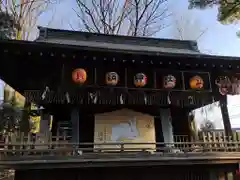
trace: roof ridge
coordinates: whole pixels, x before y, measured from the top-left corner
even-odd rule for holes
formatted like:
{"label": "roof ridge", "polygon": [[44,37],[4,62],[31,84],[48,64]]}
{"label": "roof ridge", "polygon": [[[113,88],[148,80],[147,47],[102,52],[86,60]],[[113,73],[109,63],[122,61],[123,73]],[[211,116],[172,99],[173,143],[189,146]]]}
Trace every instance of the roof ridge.
{"label": "roof ridge", "polygon": [[[40,30],[39,36],[37,40],[50,39],[54,37],[55,38],[67,38],[71,39],[73,35],[75,40],[77,34],[77,39],[82,40],[101,42],[109,42],[117,44],[132,44],[145,45],[159,47],[163,47],[167,45],[171,45],[179,49],[186,49],[191,50],[196,52],[200,52],[196,41],[187,40],[167,39],[162,38],[144,37],[138,37],[119,35],[112,35],[99,33],[95,33],[79,31],[63,30],[38,26],[39,32]],[[64,33],[62,34],[60,36],[60,33]]]}
{"label": "roof ridge", "polygon": [[41,30],[45,30],[58,32],[58,31],[62,32],[75,33],[79,33],[89,35],[106,36],[112,37],[112,36],[116,37],[131,38],[146,39],[157,40],[174,41],[179,42],[179,41],[184,43],[185,42],[197,42],[193,40],[181,40],[175,39],[159,38],[150,37],[136,36],[131,36],[115,34],[111,34],[97,33],[91,32],[79,31],[75,31],[63,29],[50,28],[46,27],[38,26],[38,29]]}

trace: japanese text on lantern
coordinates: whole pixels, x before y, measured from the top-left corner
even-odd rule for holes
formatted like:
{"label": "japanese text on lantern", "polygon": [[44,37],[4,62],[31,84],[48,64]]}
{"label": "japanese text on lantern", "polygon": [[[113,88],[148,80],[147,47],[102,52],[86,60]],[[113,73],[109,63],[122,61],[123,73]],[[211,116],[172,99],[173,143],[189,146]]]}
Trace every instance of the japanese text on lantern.
{"label": "japanese text on lantern", "polygon": [[85,70],[81,68],[77,68],[79,69],[75,69],[72,73],[72,79],[75,83],[80,84],[86,83],[85,82],[87,78],[87,74]]}
{"label": "japanese text on lantern", "polygon": [[119,75],[115,72],[110,72],[106,73],[106,79],[105,80],[107,85],[117,85],[117,84],[119,80]]}
{"label": "japanese text on lantern", "polygon": [[134,83],[136,87],[144,87],[147,83],[147,76],[143,73],[137,73],[134,77]]}

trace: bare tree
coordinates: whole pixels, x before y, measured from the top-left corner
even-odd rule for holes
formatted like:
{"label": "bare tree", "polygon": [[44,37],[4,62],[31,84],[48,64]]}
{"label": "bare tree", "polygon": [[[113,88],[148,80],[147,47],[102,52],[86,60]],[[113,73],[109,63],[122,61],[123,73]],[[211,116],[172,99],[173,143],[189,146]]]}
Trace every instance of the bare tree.
{"label": "bare tree", "polygon": [[[199,46],[200,52],[213,55],[218,55],[214,52],[210,49],[206,47],[204,42],[204,38],[206,38],[209,31],[208,25],[203,24],[203,23],[200,18],[196,17],[194,17],[193,11],[188,10],[184,11],[177,12],[173,10],[172,20],[172,24],[169,28],[171,29],[170,33],[170,37],[175,39],[184,40],[188,40],[197,41]],[[212,24],[211,27],[212,29]]]}
{"label": "bare tree", "polygon": [[167,0],[76,0],[78,7],[75,11],[81,23],[81,30],[91,32],[101,33],[108,34],[118,34],[134,36],[153,36],[167,25],[163,21],[164,19],[170,16],[167,6]]}
{"label": "bare tree", "polygon": [[4,12],[13,16],[17,23],[19,24],[20,28],[17,29],[16,35],[15,39],[22,40],[28,40],[30,37],[32,31],[36,24],[38,17],[47,9],[49,5],[57,2],[57,0],[0,0],[1,4],[0,5],[0,12]]}
{"label": "bare tree", "polygon": [[182,13],[175,13],[172,17],[174,18],[173,21],[174,22],[172,26],[172,34],[174,37],[175,38],[181,40],[188,40],[199,41],[204,36],[208,29],[209,28],[204,27],[200,20],[200,19],[193,18],[193,15],[191,11],[186,11]]}

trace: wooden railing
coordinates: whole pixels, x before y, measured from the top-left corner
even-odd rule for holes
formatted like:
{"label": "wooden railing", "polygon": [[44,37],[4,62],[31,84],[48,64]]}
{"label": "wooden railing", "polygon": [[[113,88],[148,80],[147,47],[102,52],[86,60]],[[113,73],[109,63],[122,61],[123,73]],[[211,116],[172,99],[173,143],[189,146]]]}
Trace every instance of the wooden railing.
{"label": "wooden railing", "polygon": [[109,143],[105,142],[99,143],[71,143],[71,137],[63,136],[52,136],[51,133],[46,135],[37,136],[35,137],[30,134],[28,136],[24,136],[24,134],[14,134],[10,133],[4,137],[4,142],[0,144],[0,152],[1,158],[11,156],[20,156],[31,155],[35,156],[52,155],[50,156],[57,155],[56,156],[60,155],[79,156],[85,154],[92,153],[96,154],[97,153],[102,154],[100,153],[119,152],[123,153],[138,152],[148,152],[153,153],[157,152],[166,153],[186,153],[193,152],[197,153],[212,152],[240,152],[240,137],[238,133],[234,133],[233,136],[225,136],[224,133],[214,132],[200,133],[197,139],[199,140],[192,140],[187,136],[174,136],[175,142],[173,143],[166,143],[162,142],[152,143],[148,142],[134,143]]}
{"label": "wooden railing", "polygon": [[[145,146],[152,144],[150,143],[97,143],[83,143],[79,144],[65,143],[52,143],[50,147],[49,144],[44,144],[50,148],[42,149],[36,148],[43,145],[41,144],[35,144],[36,149],[25,149],[23,144],[12,144],[12,147],[15,146],[15,149],[2,149],[0,152],[0,161],[20,161],[40,159],[44,159],[48,160],[53,158],[69,160],[65,157],[94,159],[123,157],[132,158],[149,156],[168,157],[181,157],[190,160],[191,158],[194,159],[199,156],[203,159],[208,155],[207,161],[213,156],[215,158],[219,155],[224,156],[224,158],[228,157],[232,158],[232,156],[240,158],[240,143],[226,143],[202,143],[169,143],[154,143],[156,146],[156,148],[149,148]],[[92,147],[95,145],[104,145],[105,147],[98,148]],[[127,146],[131,146],[134,145],[134,147],[124,147]],[[53,148],[54,146],[58,146],[58,148]],[[162,147],[158,147],[158,145],[162,145]],[[177,146],[182,148],[176,148]],[[146,147],[141,147],[143,145]]]}
{"label": "wooden railing", "polygon": [[11,169],[3,169],[5,170],[0,170],[0,180],[14,180],[15,171]]}

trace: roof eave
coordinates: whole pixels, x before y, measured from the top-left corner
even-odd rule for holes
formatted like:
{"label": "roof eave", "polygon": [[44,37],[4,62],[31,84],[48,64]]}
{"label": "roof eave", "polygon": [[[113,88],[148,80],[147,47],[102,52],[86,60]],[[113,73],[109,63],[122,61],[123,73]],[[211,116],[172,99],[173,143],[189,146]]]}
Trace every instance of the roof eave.
{"label": "roof eave", "polygon": [[[122,50],[118,52],[131,53],[145,54],[161,56],[166,56],[179,57],[179,58],[183,57],[187,57],[200,59],[204,58],[206,59],[225,60],[239,60],[240,62],[240,57],[224,56],[213,55],[201,54],[196,54],[172,53],[163,53],[165,52],[159,53],[160,52],[156,53],[142,52],[141,53],[132,51],[131,50],[123,51]],[[100,48],[92,48],[77,46],[72,45],[58,44],[46,42],[35,42],[23,41],[17,40],[19,41],[13,40],[0,40],[0,45],[3,44],[9,44],[7,45],[13,44],[35,46],[39,46],[39,48],[45,46],[60,48],[66,48],[64,49],[74,48],[72,49],[94,50],[99,51],[97,50],[104,51],[102,50],[106,51],[106,49]],[[113,50],[114,52],[118,50]],[[3,47],[5,47],[4,45]]]}
{"label": "roof eave", "polygon": [[148,46],[138,45],[126,44],[122,44],[103,42],[83,41],[71,40],[65,39],[65,40],[56,38],[58,39],[46,39],[40,40],[42,39],[37,40],[37,42],[41,42],[58,44],[67,45],[72,45],[87,48],[97,49],[101,49],[109,51],[123,51],[128,52],[126,51],[133,52],[141,53],[143,52],[156,54],[157,55],[161,53],[171,53],[182,54],[180,53],[189,54],[199,54],[199,52],[189,50],[185,49],[169,48]]}

